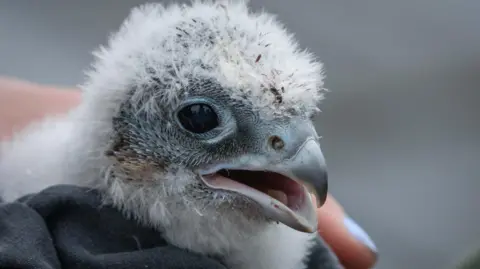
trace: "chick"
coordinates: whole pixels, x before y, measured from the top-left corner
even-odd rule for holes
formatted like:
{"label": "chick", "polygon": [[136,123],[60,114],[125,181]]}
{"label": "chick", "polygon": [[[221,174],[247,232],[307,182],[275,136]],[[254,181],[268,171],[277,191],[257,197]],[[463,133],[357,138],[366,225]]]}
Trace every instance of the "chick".
{"label": "chick", "polygon": [[[83,99],[81,105],[66,116],[48,119],[25,130],[3,149],[0,159],[0,178],[7,179],[15,178],[15,182],[0,182],[3,198],[9,200],[57,184],[72,184],[94,188],[102,191],[105,200],[141,224],[156,228],[171,244],[202,254],[217,257],[232,269],[261,269],[340,268],[337,260],[317,234],[316,210],[310,198],[310,191],[315,193],[321,206],[327,196],[327,175],[325,162],[311,118],[318,112],[318,105],[324,96],[322,64],[309,52],[301,49],[291,33],[269,13],[251,13],[244,1],[194,1],[189,5],[173,5],[149,4],[134,9],[118,31],[110,37],[108,44],[95,52],[96,59],[83,86]],[[326,258],[311,257],[312,249],[322,250]]]}

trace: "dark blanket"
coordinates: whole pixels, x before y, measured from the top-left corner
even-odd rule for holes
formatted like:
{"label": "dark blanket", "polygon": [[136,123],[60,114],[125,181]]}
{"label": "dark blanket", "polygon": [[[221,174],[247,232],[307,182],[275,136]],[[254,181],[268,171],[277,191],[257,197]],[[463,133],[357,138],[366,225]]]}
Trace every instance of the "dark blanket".
{"label": "dark blanket", "polygon": [[[124,218],[122,214],[113,208],[102,205],[99,194],[93,190],[71,186],[56,186],[47,189],[37,194],[25,197],[13,203],[0,203],[0,268],[5,269],[55,269],[60,268],[77,269],[138,269],[181,269],[226,269],[223,265],[213,259],[195,254],[175,247],[166,243],[160,234],[152,229],[139,226],[135,221]],[[309,261],[309,268],[334,268],[321,266],[328,258],[328,251],[319,243],[310,256]]]}

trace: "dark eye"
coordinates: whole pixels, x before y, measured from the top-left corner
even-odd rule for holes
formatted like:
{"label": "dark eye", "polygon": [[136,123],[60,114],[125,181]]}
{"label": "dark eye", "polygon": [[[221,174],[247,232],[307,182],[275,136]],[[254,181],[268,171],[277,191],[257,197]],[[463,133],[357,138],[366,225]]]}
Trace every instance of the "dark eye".
{"label": "dark eye", "polygon": [[181,125],[187,130],[193,133],[197,133],[198,134],[207,132],[217,127],[219,124],[218,116],[212,108],[212,107],[206,104],[192,104],[185,107],[181,109],[178,113],[178,119]]}

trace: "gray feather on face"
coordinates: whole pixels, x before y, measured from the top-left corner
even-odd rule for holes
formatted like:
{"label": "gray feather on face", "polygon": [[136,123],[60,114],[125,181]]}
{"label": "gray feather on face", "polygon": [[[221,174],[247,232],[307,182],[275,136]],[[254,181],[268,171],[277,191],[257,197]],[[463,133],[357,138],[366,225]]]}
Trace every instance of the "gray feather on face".
{"label": "gray feather on face", "polygon": [[[318,137],[310,119],[318,110],[317,105],[323,98],[323,81],[322,66],[310,53],[300,49],[293,37],[268,13],[250,13],[243,1],[230,1],[223,4],[195,1],[189,6],[172,5],[167,7],[157,4],[146,5],[134,10],[108,44],[95,53],[96,59],[87,81],[82,87],[84,91],[83,104],[69,116],[68,121],[75,124],[69,131],[65,144],[54,146],[59,149],[52,167],[77,167],[57,174],[75,179],[76,183],[85,185],[84,178],[94,178],[88,184],[104,191],[106,200],[142,223],[159,229],[172,244],[200,253],[224,257],[230,268],[277,268],[282,269],[305,268],[304,260],[316,234],[316,215],[305,187],[296,180],[309,182],[324,200],[326,193],[326,176],[323,157],[318,144]],[[273,176],[277,182],[297,182],[293,196],[299,199],[283,203],[263,193],[272,189],[268,185],[261,189],[247,188],[244,179],[256,184],[264,179],[272,182]],[[241,179],[227,179],[220,171],[242,172]],[[223,186],[215,185],[223,179]]]}
{"label": "gray feather on face", "polygon": [[[134,105],[130,99],[122,104],[118,115],[113,120],[113,129],[122,143],[127,143],[132,153],[140,158],[146,158],[151,157],[160,162],[162,166],[175,164],[192,170],[199,167],[216,162],[223,162],[235,159],[246,154],[263,155],[267,158],[282,158],[275,152],[271,152],[272,150],[268,144],[268,138],[270,134],[275,133],[282,134],[287,132],[293,122],[306,122],[310,120],[302,115],[294,118],[290,115],[267,120],[261,118],[247,101],[241,101],[234,99],[217,82],[197,79],[181,90],[180,96],[174,104],[170,103],[162,104],[162,96],[155,96],[144,99],[148,100]],[[218,126],[207,133],[197,134],[184,130],[178,120],[178,110],[188,104],[206,104],[212,107],[219,120]],[[153,113],[143,108],[153,99],[157,107]],[[165,85],[155,85],[154,89],[162,89]],[[294,132],[300,132],[297,128]]]}

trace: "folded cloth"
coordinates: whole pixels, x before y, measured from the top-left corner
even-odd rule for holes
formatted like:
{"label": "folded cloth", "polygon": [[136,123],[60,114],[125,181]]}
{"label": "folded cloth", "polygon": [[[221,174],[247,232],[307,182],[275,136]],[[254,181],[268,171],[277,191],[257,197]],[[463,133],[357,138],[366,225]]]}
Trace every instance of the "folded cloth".
{"label": "folded cloth", "polygon": [[111,207],[104,205],[97,191],[80,187],[63,185],[51,187],[41,192],[24,197],[13,203],[0,203],[0,268],[5,269],[13,268],[18,269],[101,269],[147,269],[226,269],[223,265],[213,259],[186,251],[168,244],[157,231],[143,227],[134,221],[126,218],[118,211]]}
{"label": "folded cloth", "polygon": [[[159,232],[150,228],[143,227],[134,220],[128,219],[119,211],[103,203],[99,191],[81,187],[65,185],[58,185],[46,189],[38,193],[23,197],[16,201],[10,203],[0,202],[0,268],[9,269],[112,269],[227,269],[216,259],[196,254],[176,247],[167,243]],[[330,263],[331,253],[319,237],[317,243],[306,258],[307,269],[322,268]]]}

